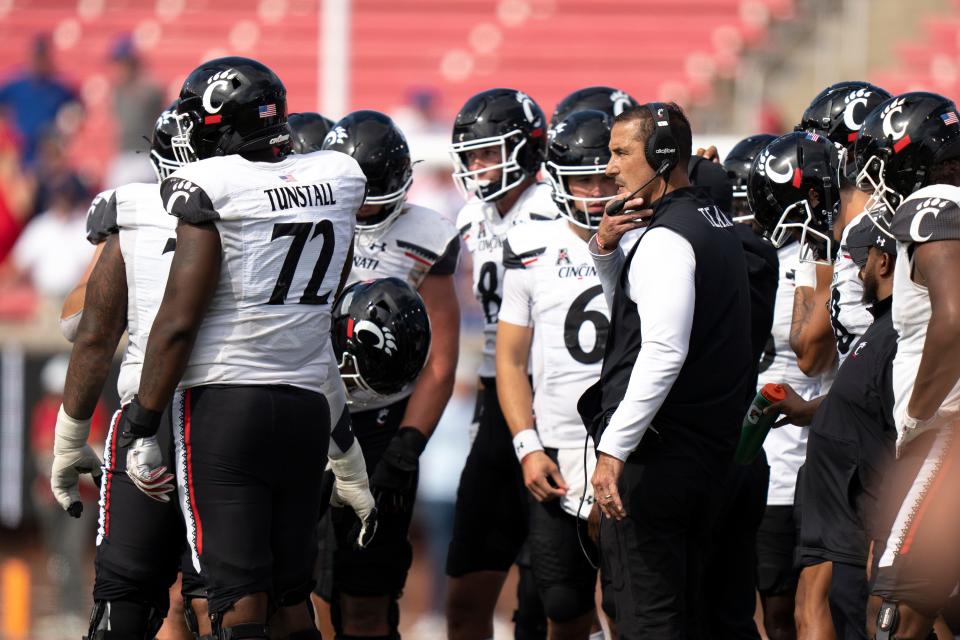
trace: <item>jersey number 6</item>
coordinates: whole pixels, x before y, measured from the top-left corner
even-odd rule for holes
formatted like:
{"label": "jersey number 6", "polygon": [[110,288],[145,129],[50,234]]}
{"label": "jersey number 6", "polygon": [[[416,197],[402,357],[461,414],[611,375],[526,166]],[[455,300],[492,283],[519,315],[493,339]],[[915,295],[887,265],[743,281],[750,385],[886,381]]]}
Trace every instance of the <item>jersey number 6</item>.
{"label": "jersey number 6", "polygon": [[315,224],[307,222],[291,223],[279,223],[274,225],[271,241],[284,236],[292,236],[293,240],[282,266],[275,286],[268,303],[275,306],[285,304],[302,252],[308,240],[313,240],[319,235],[323,236],[323,244],[311,276],[299,300],[299,304],[316,305],[327,304],[331,291],[318,295],[321,286],[333,256],[335,241],[333,225],[330,220],[323,220]]}
{"label": "jersey number 6", "polygon": [[[588,311],[586,308],[594,298],[602,294],[602,288],[599,284],[584,291],[574,299],[566,316],[564,324],[564,338],[567,349],[573,359],[581,364],[593,364],[602,360],[605,347],[606,337],[609,327],[609,320],[602,312],[595,310]],[[588,322],[593,324],[596,336],[594,345],[590,352],[585,352],[580,343],[579,335],[582,325]]]}

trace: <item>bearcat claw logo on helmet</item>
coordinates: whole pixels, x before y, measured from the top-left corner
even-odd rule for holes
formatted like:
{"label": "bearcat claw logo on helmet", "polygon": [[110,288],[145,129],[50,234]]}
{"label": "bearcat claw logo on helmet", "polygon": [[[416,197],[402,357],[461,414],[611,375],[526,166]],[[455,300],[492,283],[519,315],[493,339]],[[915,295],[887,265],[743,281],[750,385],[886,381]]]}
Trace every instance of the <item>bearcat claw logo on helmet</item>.
{"label": "bearcat claw logo on helmet", "polygon": [[223,108],[223,101],[216,105],[213,104],[213,96],[215,92],[219,90],[224,91],[228,89],[231,83],[239,74],[233,69],[229,69],[215,73],[207,81],[208,85],[202,97],[202,103],[205,110],[211,114],[216,114]]}
{"label": "bearcat claw logo on helmet", "polygon": [[614,106],[612,108],[614,117],[620,115],[624,110],[632,105],[634,101],[627,93],[621,90],[616,90],[610,94],[610,100]]}
{"label": "bearcat claw logo on helmet", "polygon": [[185,200],[189,198],[191,194],[195,192],[198,188],[198,186],[186,180],[179,180],[174,183],[172,192],[165,206],[166,213],[172,213],[172,209],[176,202],[181,199]]}
{"label": "bearcat claw logo on helmet", "polygon": [[535,127],[539,127],[541,124],[535,113],[535,107],[531,98],[522,92],[516,92],[516,100],[521,103],[525,117]]}
{"label": "bearcat claw logo on helmet", "polygon": [[777,158],[771,154],[769,150],[765,149],[761,154],[761,158],[758,164],[758,171],[760,175],[768,177],[771,181],[780,184],[786,184],[792,179],[794,172],[791,162],[788,159],[786,172],[776,172],[771,165]]}
{"label": "bearcat claw logo on helmet", "polygon": [[396,352],[397,348],[396,338],[388,327],[384,326],[380,326],[368,320],[361,320],[352,325],[352,330],[357,339],[361,344],[382,350],[388,355],[392,355]]}
{"label": "bearcat claw logo on helmet", "polygon": [[873,94],[868,88],[862,88],[848,94],[844,99],[845,105],[843,116],[844,125],[849,129],[856,132],[860,127],[867,114],[866,109],[861,113],[861,117],[857,119],[857,111],[859,107],[865,107],[868,102],[868,98]]}
{"label": "bearcat claw logo on helmet", "polygon": [[348,139],[349,135],[347,131],[341,126],[335,126],[325,137],[323,143],[324,145],[333,144],[342,144]]}
{"label": "bearcat claw logo on helmet", "polygon": [[884,109],[881,115],[882,119],[882,128],[884,135],[888,136],[894,140],[899,140],[904,136],[909,122],[904,122],[897,126],[894,125],[893,120],[894,115],[902,112],[905,99],[901,97],[889,103]]}

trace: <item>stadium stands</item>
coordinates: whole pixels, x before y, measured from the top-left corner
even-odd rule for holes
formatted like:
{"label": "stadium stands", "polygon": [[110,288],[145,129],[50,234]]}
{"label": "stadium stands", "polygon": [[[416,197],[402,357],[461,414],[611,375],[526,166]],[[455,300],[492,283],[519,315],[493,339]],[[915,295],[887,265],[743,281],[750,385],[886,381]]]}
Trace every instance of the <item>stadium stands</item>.
{"label": "stadium stands", "polygon": [[[524,88],[548,111],[560,97],[578,86],[605,83],[623,87],[640,98],[708,102],[714,78],[732,76],[741,50],[760,40],[770,19],[789,16],[794,0],[676,0],[666,3],[653,0],[428,0],[353,0],[351,23],[351,107],[390,108],[403,102],[410,88],[433,87],[443,97],[441,109],[449,117],[470,94],[494,84]],[[130,32],[148,61],[149,71],[174,95],[183,74],[202,59],[229,53],[257,57],[279,72],[288,86],[291,110],[316,110],[318,92],[319,0],[0,0],[0,56],[7,61],[22,60],[34,33],[52,33],[62,71],[81,87],[89,115],[73,149],[78,166],[99,176],[113,149],[102,141],[112,133],[107,51],[117,35]]]}

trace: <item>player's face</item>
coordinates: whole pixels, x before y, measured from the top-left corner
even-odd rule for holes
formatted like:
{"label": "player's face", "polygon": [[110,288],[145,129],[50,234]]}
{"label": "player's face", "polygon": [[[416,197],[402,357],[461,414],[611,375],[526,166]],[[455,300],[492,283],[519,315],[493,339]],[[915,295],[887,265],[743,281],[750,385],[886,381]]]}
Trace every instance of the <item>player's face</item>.
{"label": "player's face", "polygon": [[[488,167],[495,167],[503,163],[501,155],[501,148],[499,144],[464,152],[465,162],[469,171],[478,171]],[[478,180],[494,182],[501,180],[502,169],[498,167],[489,171],[478,174],[474,178]]]}
{"label": "player's face", "polygon": [[860,270],[858,274],[864,286],[863,299],[863,303],[870,304],[876,302],[877,298],[877,278],[876,274],[878,267],[880,251],[871,247],[868,252],[867,262]]}
{"label": "player's face", "polygon": [[[644,142],[640,138],[640,120],[631,120],[624,122],[616,122],[612,128],[609,148],[611,152],[611,158],[607,166],[606,175],[614,180],[618,188],[617,197],[625,197],[654,176],[655,172],[646,161],[644,150]],[[653,183],[637,195],[649,202],[652,189],[660,186]]]}
{"label": "player's face", "polygon": [[386,205],[380,204],[364,204],[358,211],[356,216],[358,220],[363,220],[373,218],[381,213]]}
{"label": "player's face", "polygon": [[575,199],[573,204],[578,210],[595,215],[601,215],[607,203],[595,200],[591,201],[576,200],[576,198],[608,198],[617,194],[618,186],[613,179],[602,174],[594,174],[582,176],[567,176],[567,190]]}

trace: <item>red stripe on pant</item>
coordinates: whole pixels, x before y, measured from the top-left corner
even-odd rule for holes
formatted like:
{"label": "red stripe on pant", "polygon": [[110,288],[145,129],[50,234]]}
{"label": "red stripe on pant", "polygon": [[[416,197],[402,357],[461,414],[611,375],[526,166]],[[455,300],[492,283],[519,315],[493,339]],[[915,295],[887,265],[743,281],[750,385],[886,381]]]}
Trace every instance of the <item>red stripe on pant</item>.
{"label": "red stripe on pant", "polygon": [[194,489],[192,467],[191,431],[190,400],[190,389],[184,390],[184,419],[185,423],[184,444],[186,453],[187,475],[188,490],[191,497],[190,503],[195,524],[196,536],[196,551],[198,558],[202,553],[202,527],[196,500],[196,494]]}
{"label": "red stripe on pant", "polygon": [[[942,463],[928,492],[924,495],[917,511],[905,536],[898,555],[902,556],[908,554],[912,545],[921,521],[927,511],[929,506],[940,491],[943,480],[953,463],[955,442],[952,439],[943,455]],[[943,428],[954,428],[952,427],[941,427]]]}
{"label": "red stripe on pant", "polygon": [[110,503],[112,479],[113,474],[116,467],[116,450],[120,419],[122,416],[122,410],[117,413],[111,428],[110,457],[110,464],[106,471],[106,485],[104,505],[104,538],[109,537],[110,515]]}

